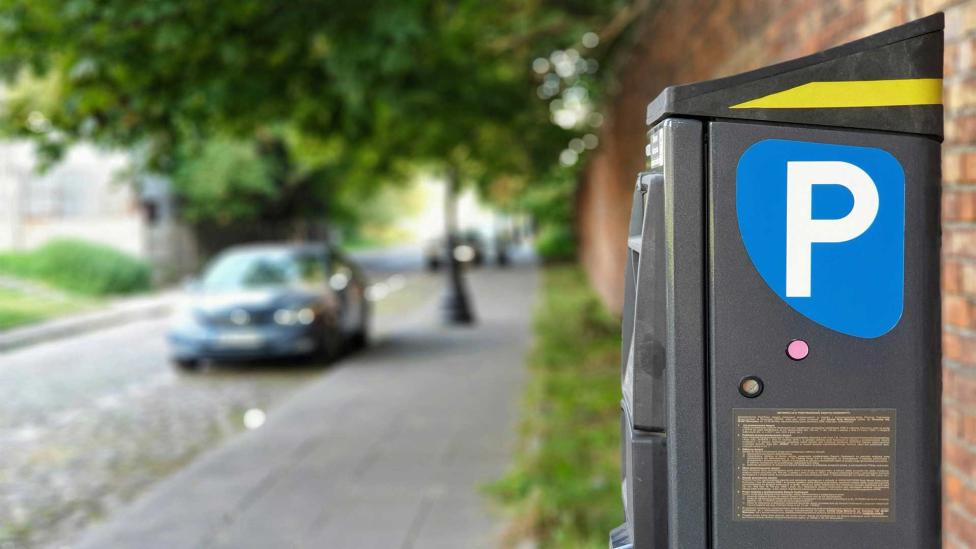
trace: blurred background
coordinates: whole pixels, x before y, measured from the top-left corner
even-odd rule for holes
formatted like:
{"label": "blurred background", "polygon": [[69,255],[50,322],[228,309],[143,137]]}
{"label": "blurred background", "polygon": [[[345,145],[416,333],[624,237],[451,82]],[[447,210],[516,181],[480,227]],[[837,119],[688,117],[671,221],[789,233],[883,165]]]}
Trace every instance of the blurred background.
{"label": "blurred background", "polygon": [[824,49],[941,10],[946,10],[946,137],[944,162],[945,546],[976,547],[975,396],[976,182],[976,0],[654,0],[410,1],[388,2],[225,0],[0,0],[0,388],[0,547],[219,546],[398,547],[604,547],[608,530],[622,522],[618,465],[619,331],[626,232],[634,176],[644,166],[645,106],[666,85],[719,77]]}

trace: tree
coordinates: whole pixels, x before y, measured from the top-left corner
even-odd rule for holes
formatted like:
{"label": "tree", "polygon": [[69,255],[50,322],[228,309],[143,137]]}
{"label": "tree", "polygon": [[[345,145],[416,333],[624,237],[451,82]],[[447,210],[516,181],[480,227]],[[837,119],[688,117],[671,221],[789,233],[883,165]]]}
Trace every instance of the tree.
{"label": "tree", "polygon": [[[258,141],[269,132],[284,146],[303,150],[289,153],[307,173],[326,174],[343,185],[368,186],[401,179],[417,167],[442,173],[453,193],[462,183],[486,186],[502,177],[528,182],[549,170],[575,131],[550,124],[550,108],[536,97],[537,77],[530,69],[534,57],[576,40],[586,31],[603,25],[626,2],[437,0],[393,1],[308,0],[291,3],[255,0],[0,0],[0,77],[14,84],[0,122],[9,134],[31,137],[53,159],[70,143],[83,139],[107,145],[138,146],[144,151],[148,169],[189,177],[202,158],[234,143]],[[264,176],[250,175],[235,182],[234,189],[261,194],[274,186]],[[237,161],[253,162],[240,148]]]}

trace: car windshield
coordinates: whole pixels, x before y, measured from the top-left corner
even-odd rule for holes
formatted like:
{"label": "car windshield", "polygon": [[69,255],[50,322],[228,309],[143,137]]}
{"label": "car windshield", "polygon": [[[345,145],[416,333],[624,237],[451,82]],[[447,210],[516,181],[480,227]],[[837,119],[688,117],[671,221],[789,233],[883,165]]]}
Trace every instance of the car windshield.
{"label": "car windshield", "polygon": [[285,250],[261,250],[233,252],[220,256],[206,271],[201,280],[200,289],[206,292],[222,292],[294,286],[305,286],[325,282],[325,270],[322,258],[313,254],[298,254]]}

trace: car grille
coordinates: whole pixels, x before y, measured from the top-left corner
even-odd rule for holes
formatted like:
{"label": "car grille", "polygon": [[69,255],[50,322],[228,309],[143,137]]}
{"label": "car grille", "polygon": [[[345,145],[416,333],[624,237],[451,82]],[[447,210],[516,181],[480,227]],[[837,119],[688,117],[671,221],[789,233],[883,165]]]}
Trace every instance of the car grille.
{"label": "car grille", "polygon": [[[222,311],[219,313],[207,315],[202,315],[203,320],[209,325],[217,327],[230,327],[259,326],[273,324],[273,311],[258,311],[239,309],[228,311]],[[242,323],[241,319],[245,317],[240,316],[236,311],[242,311],[246,313],[246,320]]]}

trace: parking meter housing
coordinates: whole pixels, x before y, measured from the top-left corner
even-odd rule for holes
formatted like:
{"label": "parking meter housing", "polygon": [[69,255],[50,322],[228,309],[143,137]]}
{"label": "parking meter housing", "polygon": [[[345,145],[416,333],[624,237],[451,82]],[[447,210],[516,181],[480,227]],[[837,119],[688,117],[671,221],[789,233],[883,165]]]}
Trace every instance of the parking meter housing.
{"label": "parking meter housing", "polygon": [[667,88],[648,106],[647,170],[636,177],[629,230],[622,354],[622,492],[626,523],[611,534],[611,548],[656,549],[777,547],[850,549],[868,547],[931,548],[940,545],[940,170],[943,16],[938,14],[824,52],[728,78]]}

